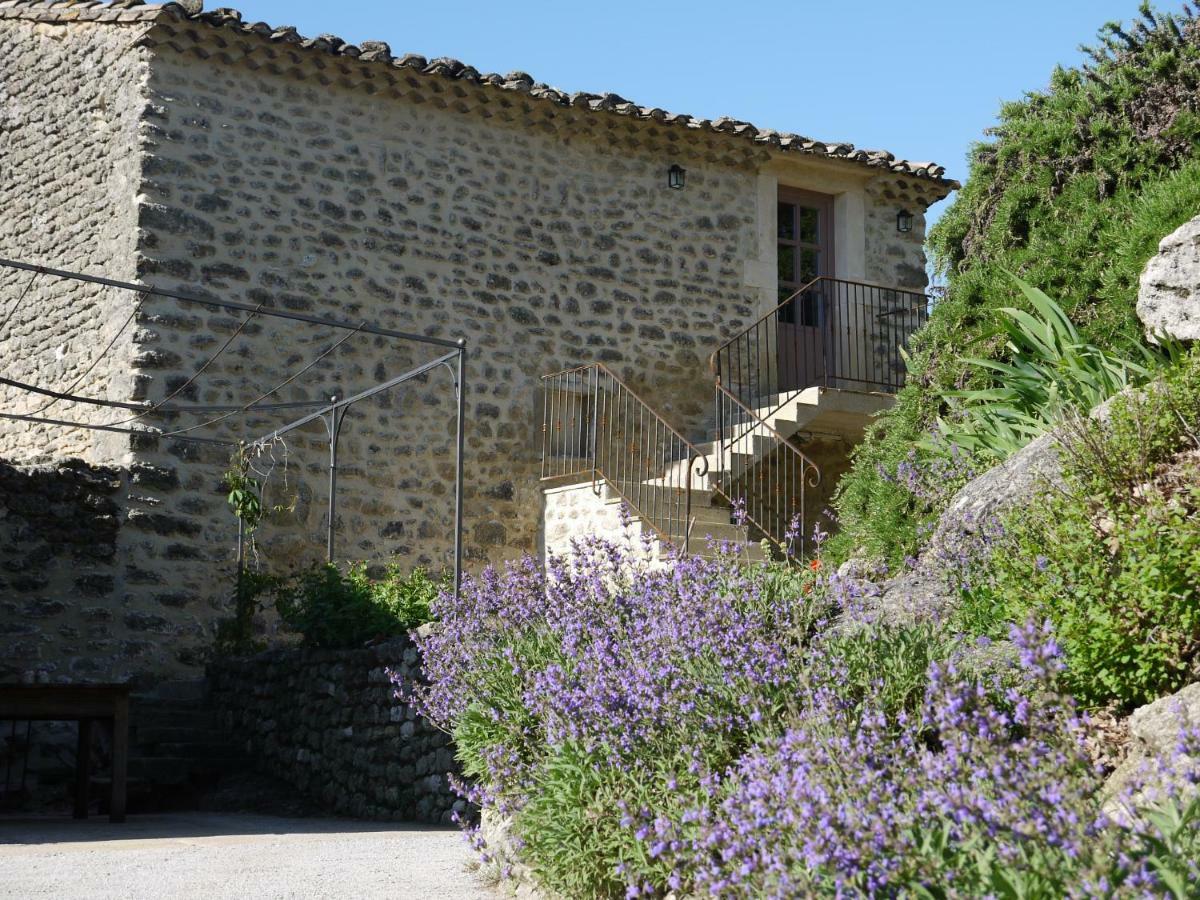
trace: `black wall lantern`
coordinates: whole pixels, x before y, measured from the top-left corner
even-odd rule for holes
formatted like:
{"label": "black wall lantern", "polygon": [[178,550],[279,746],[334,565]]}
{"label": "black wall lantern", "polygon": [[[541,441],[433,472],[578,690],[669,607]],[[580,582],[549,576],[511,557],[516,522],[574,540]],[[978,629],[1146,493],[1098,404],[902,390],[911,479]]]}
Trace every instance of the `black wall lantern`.
{"label": "black wall lantern", "polygon": [[899,232],[904,233],[911,232],[914,219],[913,214],[905,210],[902,210],[897,213],[897,228]]}
{"label": "black wall lantern", "polygon": [[677,164],[673,164],[668,171],[668,184],[671,189],[683,189],[685,185],[686,175],[686,170]]}

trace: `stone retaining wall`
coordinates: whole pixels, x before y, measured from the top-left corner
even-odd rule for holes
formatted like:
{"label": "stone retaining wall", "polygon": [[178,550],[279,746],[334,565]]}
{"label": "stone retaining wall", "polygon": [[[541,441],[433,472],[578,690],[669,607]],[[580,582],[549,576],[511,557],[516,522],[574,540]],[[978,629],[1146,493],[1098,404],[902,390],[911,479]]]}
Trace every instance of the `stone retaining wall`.
{"label": "stone retaining wall", "polygon": [[210,666],[211,702],[226,733],[248,753],[259,770],[286,781],[333,812],[362,818],[449,824],[453,811],[465,812],[468,806],[450,791],[447,774],[458,770],[449,736],[418,717],[412,706],[397,699],[387,671],[397,672],[403,685],[412,685],[419,676],[418,651],[409,639],[397,639],[368,648],[351,650],[274,649],[247,659],[218,661]]}

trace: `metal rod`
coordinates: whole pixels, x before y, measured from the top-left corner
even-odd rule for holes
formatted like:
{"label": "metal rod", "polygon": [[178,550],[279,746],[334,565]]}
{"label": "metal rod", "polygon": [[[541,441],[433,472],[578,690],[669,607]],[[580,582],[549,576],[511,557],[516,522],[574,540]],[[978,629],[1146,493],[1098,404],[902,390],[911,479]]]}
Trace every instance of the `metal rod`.
{"label": "metal rod", "polygon": [[16,749],[16,739],[15,739],[17,720],[15,718],[11,723],[9,740],[5,755],[5,802],[9,801],[9,795],[11,792],[11,774],[12,764]]}
{"label": "metal rod", "polygon": [[167,414],[219,412],[241,410],[270,410],[299,408],[324,404],[326,399],[254,404],[250,406],[234,405],[156,406],[148,403],[137,403],[109,400],[56,391],[0,376],[0,384],[7,385],[25,391],[66,401],[138,412]]}
{"label": "metal rod", "polygon": [[26,731],[23,751],[20,790],[20,796],[24,797],[26,789],[26,784],[31,743],[31,738],[32,720],[27,720],[26,725]]}
{"label": "metal rod", "polygon": [[419,376],[454,358],[458,352],[456,351],[421,365],[401,375],[344,399],[327,405],[323,408],[258,438],[249,443],[254,444],[268,443],[292,431],[324,416],[339,407],[345,407],[396,386],[406,381]]}
{"label": "metal rod", "polygon": [[236,567],[237,589],[239,597],[244,573],[245,521],[239,514],[238,518],[238,528],[236,548]]}
{"label": "metal rod", "polygon": [[259,313],[265,316],[301,321],[346,330],[359,330],[365,333],[420,342],[445,347],[456,347],[455,341],[387,329],[377,326],[361,325],[288,311],[261,308],[231,301],[206,299],[180,292],[43,266],[0,258],[0,267],[10,268],[138,292],[144,294],[200,304],[213,307]]}
{"label": "metal rod", "polygon": [[465,373],[467,352],[465,339],[461,338],[457,341],[458,351],[456,385],[457,401],[456,448],[455,506],[454,588],[456,597],[460,595],[462,576],[463,534],[464,467],[465,449],[465,406],[466,392]]}
{"label": "metal rod", "polygon": [[331,405],[327,419],[323,419],[326,425],[329,439],[329,488],[327,534],[327,563],[334,564],[335,543],[338,450],[340,433],[348,409],[347,405],[340,404],[337,395],[330,397]]}

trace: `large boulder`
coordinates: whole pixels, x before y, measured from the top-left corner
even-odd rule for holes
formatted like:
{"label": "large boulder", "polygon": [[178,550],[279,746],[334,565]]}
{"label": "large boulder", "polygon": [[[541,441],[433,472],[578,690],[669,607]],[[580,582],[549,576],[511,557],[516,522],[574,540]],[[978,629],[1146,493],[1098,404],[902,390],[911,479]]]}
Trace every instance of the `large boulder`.
{"label": "large boulder", "polygon": [[924,556],[945,560],[969,553],[1003,513],[1017,506],[1027,504],[1040,494],[1062,484],[1062,466],[1058,446],[1062,436],[1057,429],[1037,438],[1005,460],[975,478],[960,489],[939,519]]}
{"label": "large boulder", "polygon": [[[938,619],[958,602],[961,596],[959,577],[981,556],[987,552],[989,542],[996,532],[1002,515],[1009,509],[1034,502],[1039,495],[1062,483],[1062,466],[1058,450],[1059,432],[1052,431],[1036,439],[1001,463],[978,476],[961,488],[940,518],[927,546],[909,569],[869,590],[859,589],[862,600],[847,618],[902,625]],[[853,579],[855,566],[850,565],[841,574]]]}
{"label": "large boulder", "polygon": [[1177,339],[1191,341],[1200,340],[1200,216],[1182,225],[1159,243],[1159,253],[1149,261],[1141,276],[1136,312],[1152,341],[1158,333],[1165,333]]}
{"label": "large boulder", "polygon": [[1106,807],[1110,814],[1118,812],[1124,804],[1137,804],[1147,796],[1142,789],[1142,784],[1159,785],[1173,780],[1184,786],[1192,780],[1188,775],[1200,769],[1200,759],[1178,753],[1180,738],[1185,729],[1200,729],[1200,681],[1184,688],[1175,694],[1138,708],[1129,718],[1130,746],[1128,755],[1107,780],[1104,792],[1108,800]]}

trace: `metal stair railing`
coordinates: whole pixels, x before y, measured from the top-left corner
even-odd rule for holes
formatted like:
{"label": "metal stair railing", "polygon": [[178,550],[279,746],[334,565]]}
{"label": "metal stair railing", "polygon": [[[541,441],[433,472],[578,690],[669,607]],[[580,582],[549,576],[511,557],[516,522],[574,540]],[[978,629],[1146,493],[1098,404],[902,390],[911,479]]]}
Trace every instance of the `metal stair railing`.
{"label": "metal stair railing", "polygon": [[903,345],[928,318],[929,298],[919,292],[823,276],[813,280],[717,349],[709,360],[715,383],[715,410],[717,441],[717,491],[745,505],[745,517],[766,536],[802,554],[810,523],[804,488],[819,485],[820,468],[766,422],[810,386],[894,394],[904,382]]}
{"label": "metal stair railing", "polygon": [[930,299],[921,292],[823,276],[807,284],[720,347],[710,357],[710,370],[741,407],[775,412],[807,388],[816,386],[869,392],[894,393],[903,385],[905,373],[903,350],[911,335],[927,322]]}
{"label": "metal stair railing", "polygon": [[603,364],[594,363],[543,376],[543,425],[542,480],[584,475],[591,477],[594,492],[600,495],[602,480],[668,544],[687,554],[690,550],[693,505],[696,493],[702,490],[709,468],[707,456],[680,434]]}
{"label": "metal stair railing", "polygon": [[715,387],[715,409],[717,428],[715,475],[713,489],[732,503],[740,516],[762,536],[797,556],[804,556],[807,536],[813,523],[807,501],[807,490],[820,486],[821,474],[817,465],[751,409],[744,405],[717,380]]}

